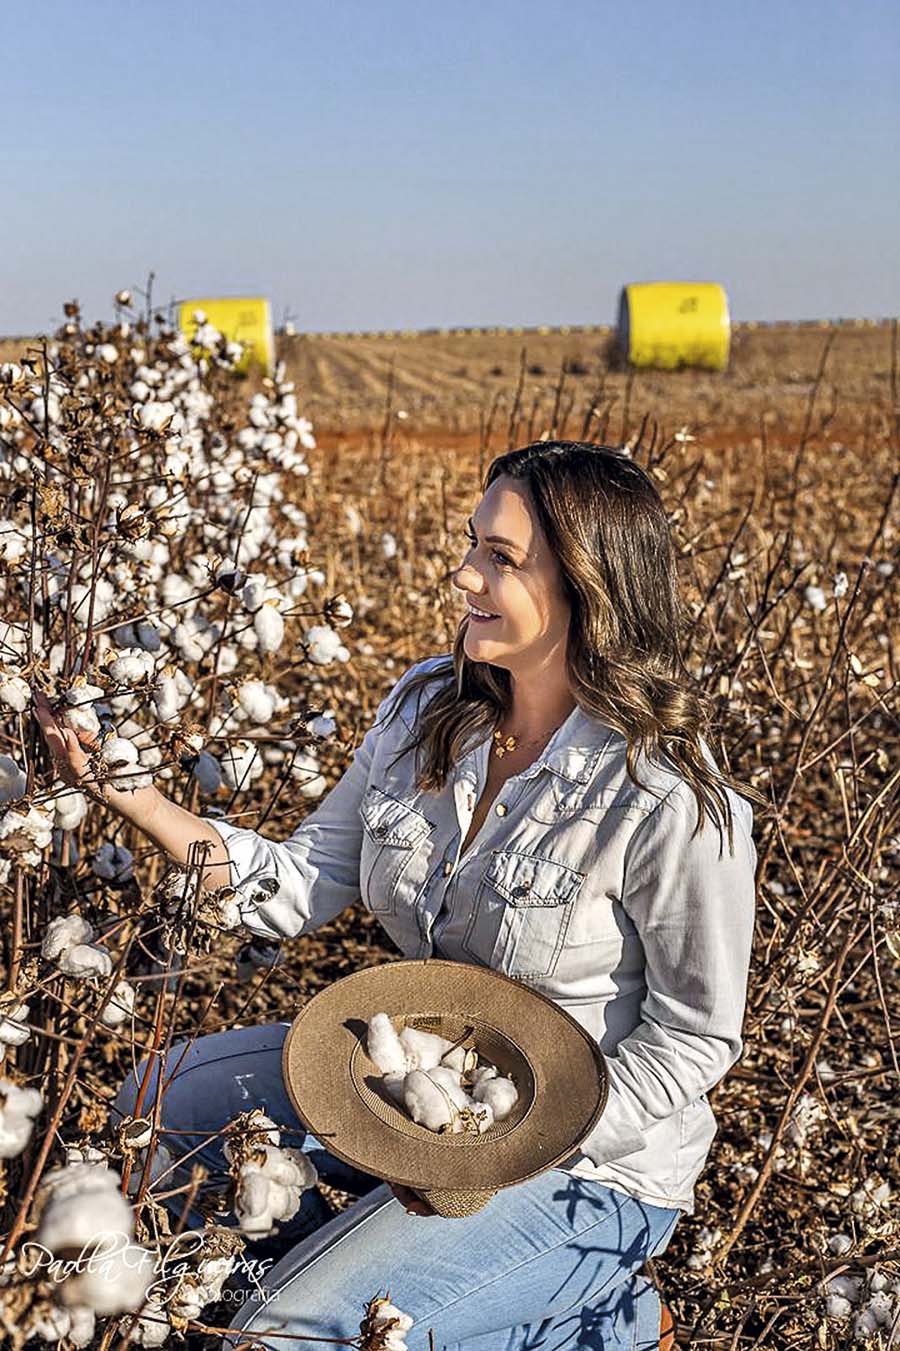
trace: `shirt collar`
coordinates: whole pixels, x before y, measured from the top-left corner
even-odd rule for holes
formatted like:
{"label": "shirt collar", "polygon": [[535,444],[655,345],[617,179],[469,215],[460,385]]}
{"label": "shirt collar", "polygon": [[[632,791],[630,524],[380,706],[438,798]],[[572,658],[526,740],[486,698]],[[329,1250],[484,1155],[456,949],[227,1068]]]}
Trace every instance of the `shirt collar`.
{"label": "shirt collar", "polygon": [[[543,768],[578,784],[585,785],[593,778],[598,762],[617,736],[616,732],[585,713],[578,705],[556,730],[542,751],[531,764],[518,774],[517,778],[530,779],[536,776]],[[464,773],[464,767],[471,769],[477,762],[475,756],[487,746],[486,754],[490,753],[490,736],[462,757],[458,769]]]}

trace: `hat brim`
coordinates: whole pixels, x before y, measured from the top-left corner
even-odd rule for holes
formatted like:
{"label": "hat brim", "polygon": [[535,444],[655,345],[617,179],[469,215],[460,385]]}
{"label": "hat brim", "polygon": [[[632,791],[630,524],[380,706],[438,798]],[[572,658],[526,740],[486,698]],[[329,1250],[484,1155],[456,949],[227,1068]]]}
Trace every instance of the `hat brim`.
{"label": "hat brim", "polygon": [[[372,1175],[418,1189],[500,1188],[523,1181],[569,1158],[597,1123],[607,1100],[608,1080],[602,1050],[568,1012],[541,994],[490,968],[437,959],[399,961],[357,971],[316,994],[296,1016],[284,1042],[281,1067],[287,1092],[301,1120],[333,1155]],[[438,1134],[417,1125],[392,1101],[381,1085],[381,1074],[366,1050],[366,1022],[375,1012],[385,1012],[400,1026],[406,1023],[442,1031],[454,1040],[471,1027],[470,1042],[503,1073],[511,1074],[519,1090],[519,1100],[509,1117],[482,1135]]]}

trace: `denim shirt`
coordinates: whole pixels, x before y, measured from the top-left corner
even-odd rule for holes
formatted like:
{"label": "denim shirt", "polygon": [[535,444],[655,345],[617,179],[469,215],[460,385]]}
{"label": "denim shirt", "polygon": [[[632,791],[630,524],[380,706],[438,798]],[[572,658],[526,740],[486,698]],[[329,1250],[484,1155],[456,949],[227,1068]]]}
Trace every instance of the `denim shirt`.
{"label": "denim shirt", "polygon": [[734,816],[734,853],[709,821],[692,841],[697,804],[680,775],[641,756],[637,766],[643,789],[626,774],[625,738],[576,707],[532,764],[505,782],[464,856],[459,855],[487,777],[490,736],[467,750],[438,794],[417,789],[411,752],[390,764],[415,725],[418,708],[439,686],[404,695],[397,718],[385,721],[389,703],[411,675],[448,660],[434,656],[408,670],[385,701],[342,779],[286,842],[277,842],[220,820],[210,821],[226,842],[245,927],[276,940],[310,932],[360,897],[407,958],[438,957],[492,966],[560,1003],[591,1034],[604,1052],[609,1073],[609,1100],[597,1126],[564,1167],[652,1203],[694,1212],[694,1187],[717,1129],[707,1094],[739,1056],[755,908],[752,808],[744,798],[727,789]]}

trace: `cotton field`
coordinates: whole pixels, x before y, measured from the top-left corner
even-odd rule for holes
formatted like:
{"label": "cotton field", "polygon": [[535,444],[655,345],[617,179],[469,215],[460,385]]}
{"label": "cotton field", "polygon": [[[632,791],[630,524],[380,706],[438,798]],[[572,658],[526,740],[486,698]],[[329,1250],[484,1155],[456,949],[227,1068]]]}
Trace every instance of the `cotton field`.
{"label": "cotton field", "polygon": [[[119,292],[114,324],[88,326],[72,302],[56,335],[5,354],[0,369],[0,903],[4,932],[0,1015],[0,1322],[10,1346],[112,1347],[126,1332],[134,1345],[211,1347],[228,1324],[227,1283],[254,1244],[272,1239],[318,1180],[262,1111],[247,1111],[227,1129],[228,1177],[211,1182],[200,1162],[183,1178],[156,1137],[152,1098],[132,1120],[113,1124],[108,1105],[126,1074],[151,1051],[197,1032],[291,1017],[307,994],[388,952],[371,917],[351,911],[321,932],[277,946],[247,934],[226,891],[200,896],[191,870],[175,870],[101,802],[91,786],[158,787],[193,811],[223,815],[277,837],[290,833],[343,770],[392,680],[411,661],[450,648],[460,611],[447,583],[487,458],[527,439],[523,410],[533,398],[531,435],[603,433],[649,466],[668,505],[696,622],[685,656],[718,708],[723,759],[770,800],[757,814],[759,920],[742,1059],[715,1094],[720,1131],[698,1192],[698,1216],[680,1225],[659,1269],[687,1345],[900,1346],[900,1067],[897,1060],[900,851],[899,412],[896,333],[881,332],[864,397],[842,400],[839,340],[770,390],[770,417],[749,417],[742,369],[695,386],[705,417],[690,419],[690,376],[637,384],[598,365],[600,388],[518,388],[506,409],[483,409],[477,434],[453,442],[390,402],[375,416],[341,408],[315,436],[287,344],[271,380],[237,374],[241,351],[198,313],[186,338]],[[38,696],[94,744],[87,788],[59,780],[32,712]],[[175,1281],[159,1277],[180,1236],[161,1198],[201,1192],[208,1224]],[[65,1261],[111,1228],[122,1236],[103,1276],[64,1271]],[[387,1305],[392,1331],[400,1346],[407,1316]]]}

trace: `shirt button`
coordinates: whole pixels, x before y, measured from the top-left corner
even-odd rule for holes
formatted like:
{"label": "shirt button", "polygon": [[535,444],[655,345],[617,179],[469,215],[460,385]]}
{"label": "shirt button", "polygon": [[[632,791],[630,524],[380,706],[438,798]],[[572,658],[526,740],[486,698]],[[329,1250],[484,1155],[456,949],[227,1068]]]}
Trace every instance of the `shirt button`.
{"label": "shirt button", "polygon": [[445,859],[443,866],[443,872],[444,876],[448,876],[452,871],[453,865],[451,861]]}
{"label": "shirt button", "polygon": [[495,810],[497,815],[502,817],[506,815],[507,811],[506,805],[502,803],[497,803]]}

